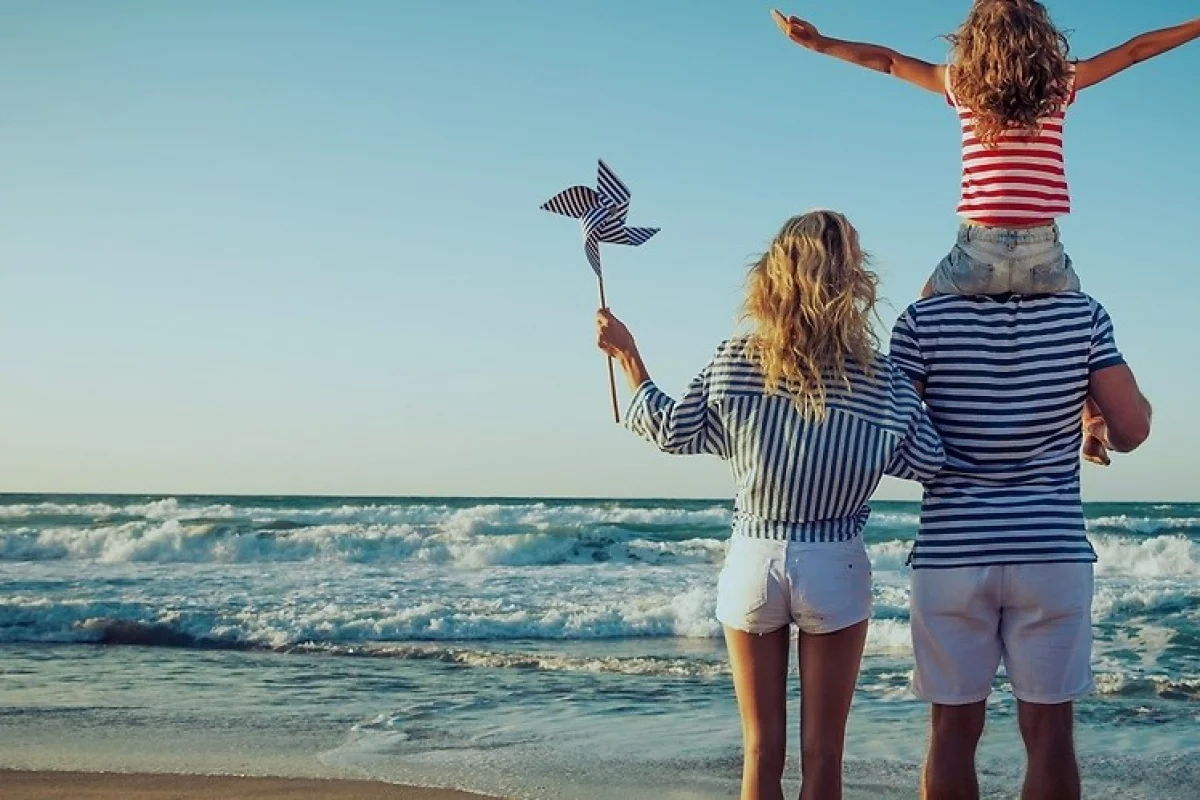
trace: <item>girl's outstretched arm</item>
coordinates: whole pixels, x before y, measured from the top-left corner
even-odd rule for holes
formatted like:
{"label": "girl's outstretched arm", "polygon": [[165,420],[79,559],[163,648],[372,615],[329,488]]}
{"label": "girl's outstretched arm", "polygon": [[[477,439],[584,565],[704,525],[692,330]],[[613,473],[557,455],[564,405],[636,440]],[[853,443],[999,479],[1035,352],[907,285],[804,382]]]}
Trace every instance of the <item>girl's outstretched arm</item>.
{"label": "girl's outstretched arm", "polygon": [[1081,89],[1097,84],[1130,67],[1173,49],[1200,37],[1200,17],[1183,24],[1146,33],[1133,38],[1121,45],[1077,64],[1076,71],[1076,88]]}
{"label": "girl's outstretched arm", "polygon": [[932,92],[943,94],[945,90],[945,66],[940,64],[933,64],[907,56],[883,46],[841,40],[822,35],[813,24],[796,17],[787,17],[777,10],[773,10],[772,15],[777,25],[793,42],[813,51],[838,58],[853,64],[888,74]]}

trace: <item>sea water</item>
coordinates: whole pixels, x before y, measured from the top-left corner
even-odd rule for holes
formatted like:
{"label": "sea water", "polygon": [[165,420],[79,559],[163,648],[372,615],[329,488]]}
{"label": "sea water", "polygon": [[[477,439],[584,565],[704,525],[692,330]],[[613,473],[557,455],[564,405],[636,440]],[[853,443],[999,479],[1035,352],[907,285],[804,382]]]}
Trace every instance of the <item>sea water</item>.
{"label": "sea water", "polygon": [[[478,790],[518,798],[711,798],[735,796],[740,767],[740,730],[719,626],[713,618],[716,576],[728,538],[731,510],[726,501],[621,501],[340,498],[31,496],[0,496],[0,767],[153,770],[243,774],[350,775]],[[1098,559],[1094,611],[1097,693],[1078,704],[1078,736],[1088,797],[1191,799],[1200,791],[1200,505],[1093,504],[1085,509]],[[874,616],[848,733],[848,797],[912,797],[926,734],[927,710],[910,692],[907,555],[919,520],[915,504],[878,502],[865,533],[874,571]],[[1022,774],[1013,703],[1002,676],[997,682],[979,762],[987,797],[1014,797]]]}

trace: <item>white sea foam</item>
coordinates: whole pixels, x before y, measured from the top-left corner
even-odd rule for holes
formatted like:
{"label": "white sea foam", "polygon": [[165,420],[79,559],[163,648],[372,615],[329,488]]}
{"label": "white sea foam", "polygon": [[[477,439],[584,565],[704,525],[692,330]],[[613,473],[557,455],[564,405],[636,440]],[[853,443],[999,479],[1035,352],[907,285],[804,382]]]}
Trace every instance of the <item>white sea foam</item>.
{"label": "white sea foam", "polygon": [[398,501],[382,503],[339,503],[316,507],[301,506],[233,505],[229,503],[202,503],[169,497],[150,501],[72,503],[64,502],[0,504],[0,518],[14,520],[28,519],[32,522],[44,517],[86,517],[101,521],[117,517],[140,517],[150,520],[190,519],[195,520],[214,520],[238,518],[261,520],[283,519],[310,524],[344,523],[433,525],[471,532],[482,532],[516,528],[527,530],[570,528],[584,525],[647,526],[684,529],[729,526],[732,514],[725,504],[695,507],[628,505],[617,502],[584,504],[537,501],[521,503],[480,503],[468,506],[432,501]]}
{"label": "white sea foam", "polygon": [[76,516],[100,519],[113,516],[118,513],[118,507],[107,503],[70,503],[43,502],[33,503],[0,504],[0,519],[25,519],[52,516]]}
{"label": "white sea foam", "polygon": [[888,571],[901,571],[905,569],[909,552],[913,546],[911,541],[894,539],[878,543],[868,545],[868,552],[873,570],[877,572]]}
{"label": "white sea foam", "polygon": [[1159,536],[1137,539],[1107,535],[1093,535],[1092,540],[1098,556],[1097,573],[1105,576],[1127,575],[1137,577],[1200,577],[1200,543],[1181,535]]}
{"label": "white sea foam", "polygon": [[[97,642],[194,647],[258,647],[272,649],[308,648],[350,654],[355,647],[379,648],[391,643],[538,640],[586,640],[658,637],[714,639],[722,635],[715,617],[715,591],[705,585],[674,595],[644,594],[582,604],[542,597],[530,598],[527,604],[458,598],[451,602],[434,601],[402,606],[325,603],[317,599],[305,607],[289,602],[219,609],[191,608],[186,598],[178,598],[170,605],[112,601],[60,600],[18,595],[0,602],[0,642]],[[910,651],[908,622],[904,619],[874,619],[868,632],[868,654],[903,654]]]}
{"label": "white sea foam", "polygon": [[[363,563],[407,561],[435,564],[456,564],[464,567],[581,564],[601,562],[663,564],[717,564],[722,559],[726,545],[724,539],[701,536],[673,539],[647,538],[647,534],[614,527],[583,526],[573,529],[553,528],[502,533],[478,530],[476,526],[455,515],[446,526],[423,527],[406,524],[323,524],[289,530],[255,531],[226,530],[217,522],[189,522],[176,519],[76,527],[20,528],[0,533],[0,561],[91,560],[103,562],[224,563],[318,560]],[[1104,576],[1200,578],[1200,542],[1181,535],[1128,538],[1101,534],[1092,536],[1099,558],[1097,573]],[[912,542],[897,539],[868,545],[875,572],[903,572]]]}
{"label": "white sea foam", "polygon": [[919,523],[921,516],[917,513],[911,513],[888,511],[873,511],[869,519],[870,523],[877,526],[884,526],[901,527],[915,529]]}
{"label": "white sea foam", "polygon": [[298,652],[311,652],[350,656],[443,662],[478,668],[496,668],[562,672],[583,672],[690,678],[709,678],[727,675],[730,667],[726,660],[719,660],[664,656],[579,656],[554,653],[522,652],[422,644],[406,645],[383,645],[352,647],[305,644],[293,649]]}
{"label": "white sea foam", "polygon": [[1175,613],[1200,605],[1200,586],[1190,582],[1157,581],[1152,584],[1131,584],[1125,581],[1111,583],[1102,581],[1097,584],[1094,596],[1093,607],[1094,618],[1099,619]]}
{"label": "white sea foam", "polygon": [[693,538],[666,542],[642,538],[639,534],[618,529],[555,530],[550,532],[480,533],[463,524],[423,529],[407,524],[329,524],[283,531],[229,532],[214,523],[190,524],[176,519],[154,522],[134,522],[78,528],[69,527],[21,528],[0,534],[0,561],[89,560],[104,562],[221,563],[303,560],[389,563],[408,560],[425,563],[455,564],[470,568],[495,565],[548,565],[603,562],[688,563],[716,563],[723,556],[725,544],[719,539]]}
{"label": "white sea foam", "polygon": [[1096,517],[1088,521],[1088,529],[1096,532],[1154,534],[1162,532],[1189,532],[1200,531],[1200,517],[1137,517],[1125,515]]}
{"label": "white sea foam", "polygon": [[871,655],[903,655],[911,653],[911,632],[908,622],[892,619],[874,619],[869,626],[866,648],[866,652]]}
{"label": "white sea foam", "polygon": [[[555,640],[657,637],[715,638],[721,629],[713,617],[714,587],[686,588],[675,594],[660,591],[625,590],[611,583],[596,588],[609,596],[593,596],[575,591],[504,592],[502,596],[440,596],[420,602],[419,587],[410,587],[408,594],[417,600],[358,595],[334,589],[305,598],[276,588],[275,596],[261,599],[221,597],[222,587],[206,589],[194,582],[195,595],[156,598],[155,602],[76,598],[53,599],[33,594],[0,595],[0,642],[102,642],[114,637],[122,643],[154,643],[158,639],[183,646],[248,645],[276,648],[307,643],[353,643],[414,641]],[[368,587],[359,586],[355,591],[367,594]]]}

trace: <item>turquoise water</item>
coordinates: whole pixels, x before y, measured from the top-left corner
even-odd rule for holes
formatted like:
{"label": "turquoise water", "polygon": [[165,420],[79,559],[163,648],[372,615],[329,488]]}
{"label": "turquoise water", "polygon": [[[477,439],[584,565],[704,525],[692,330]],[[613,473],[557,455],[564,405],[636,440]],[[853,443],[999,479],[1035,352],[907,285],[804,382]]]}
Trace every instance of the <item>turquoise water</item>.
{"label": "turquoise water", "polygon": [[[725,502],[8,496],[0,503],[0,765],[359,775],[488,791],[526,798],[728,797],[736,785],[739,762],[738,721],[712,604],[731,511]],[[1095,606],[1097,694],[1079,705],[1079,733],[1089,797],[1193,798],[1200,780],[1194,757],[1200,742],[1200,505],[1101,504],[1086,509],[1099,562]],[[911,797],[924,739],[925,708],[909,694],[906,556],[918,513],[912,504],[876,503],[866,536],[875,571],[875,613],[850,729],[847,772],[851,796]],[[1001,677],[980,762],[989,797],[1012,797],[1021,773],[1013,710]]]}

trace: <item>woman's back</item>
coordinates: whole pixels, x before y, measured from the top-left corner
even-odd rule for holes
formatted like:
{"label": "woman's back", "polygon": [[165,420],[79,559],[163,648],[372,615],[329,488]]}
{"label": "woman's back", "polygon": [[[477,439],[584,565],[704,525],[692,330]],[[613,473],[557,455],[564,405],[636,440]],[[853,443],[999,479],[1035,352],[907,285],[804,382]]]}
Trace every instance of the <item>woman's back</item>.
{"label": "woman's back", "polygon": [[909,379],[884,356],[876,354],[869,374],[855,365],[846,365],[846,382],[826,380],[824,415],[805,414],[794,393],[782,387],[770,391],[764,373],[748,353],[748,335],[723,342],[710,362],[679,399],[674,402],[649,381],[642,384],[633,400],[626,425],[670,454],[713,454],[729,461],[735,483],[735,535],[798,541],[841,541],[857,536],[866,520],[866,502],[884,474],[919,480],[931,478],[945,460],[940,442]]}

